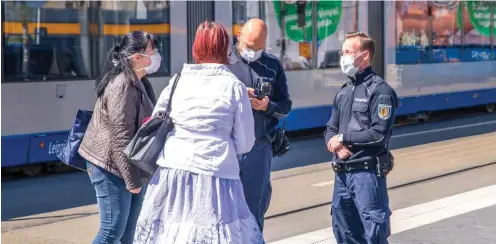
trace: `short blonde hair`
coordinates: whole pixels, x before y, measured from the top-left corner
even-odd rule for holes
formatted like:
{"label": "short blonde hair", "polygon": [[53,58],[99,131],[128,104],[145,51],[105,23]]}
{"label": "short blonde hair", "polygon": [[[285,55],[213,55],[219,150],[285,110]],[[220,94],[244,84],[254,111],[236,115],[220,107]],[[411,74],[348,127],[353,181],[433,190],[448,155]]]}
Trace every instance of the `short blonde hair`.
{"label": "short blonde hair", "polygon": [[345,41],[349,39],[356,38],[358,38],[360,42],[360,50],[362,51],[366,50],[369,51],[370,55],[370,60],[372,61],[374,57],[375,53],[375,41],[368,35],[362,32],[349,32],[345,37]]}

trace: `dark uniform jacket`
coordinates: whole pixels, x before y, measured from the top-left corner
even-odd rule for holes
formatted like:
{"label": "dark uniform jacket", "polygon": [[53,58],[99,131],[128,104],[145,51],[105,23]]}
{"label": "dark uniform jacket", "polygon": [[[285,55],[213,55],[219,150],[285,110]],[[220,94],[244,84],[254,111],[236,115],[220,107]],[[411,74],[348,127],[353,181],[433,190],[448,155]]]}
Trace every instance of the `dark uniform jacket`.
{"label": "dark uniform jacket", "polygon": [[253,88],[258,78],[260,78],[271,83],[272,87],[269,97],[270,100],[267,111],[259,111],[253,110],[255,123],[255,133],[256,139],[263,139],[268,134],[274,131],[280,119],[287,117],[292,107],[292,102],[288,90],[287,81],[284,70],[277,57],[263,52],[262,56],[257,61],[248,63],[239,55],[236,44],[234,45],[229,54],[229,68],[237,77],[241,81],[248,87]]}
{"label": "dark uniform jacket", "polygon": [[[338,134],[343,134],[343,144],[349,148],[353,155],[343,161],[366,159],[371,157],[373,158],[387,149],[387,145],[391,136],[395,118],[395,112],[398,102],[397,96],[394,90],[381,78],[374,73],[370,66],[352,78],[348,77],[349,81],[344,85],[334,98],[333,107],[331,118],[327,124],[327,129],[325,133],[325,139],[326,143],[334,136]],[[342,161],[334,154],[334,160],[338,162]]]}
{"label": "dark uniform jacket", "polygon": [[[97,99],[92,117],[84,136],[83,140],[78,151],[80,155],[91,163],[100,167],[118,176],[123,178],[128,189],[133,189],[141,187],[148,174],[131,165],[123,150],[134,136],[142,120],[152,114],[153,106],[156,102],[156,98],[151,85],[146,79],[143,79],[143,84],[146,91],[127,80],[123,74],[120,74],[112,81],[106,87],[103,95]],[[147,93],[153,104],[148,101]]]}

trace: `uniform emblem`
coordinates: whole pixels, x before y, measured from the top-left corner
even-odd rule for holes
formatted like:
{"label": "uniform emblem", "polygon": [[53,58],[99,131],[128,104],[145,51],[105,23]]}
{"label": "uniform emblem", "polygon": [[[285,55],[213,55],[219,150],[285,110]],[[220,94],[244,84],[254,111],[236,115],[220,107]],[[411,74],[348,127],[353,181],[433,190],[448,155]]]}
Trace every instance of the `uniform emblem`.
{"label": "uniform emblem", "polygon": [[380,119],[386,120],[390,118],[391,114],[392,106],[387,104],[379,104],[378,109],[378,115]]}

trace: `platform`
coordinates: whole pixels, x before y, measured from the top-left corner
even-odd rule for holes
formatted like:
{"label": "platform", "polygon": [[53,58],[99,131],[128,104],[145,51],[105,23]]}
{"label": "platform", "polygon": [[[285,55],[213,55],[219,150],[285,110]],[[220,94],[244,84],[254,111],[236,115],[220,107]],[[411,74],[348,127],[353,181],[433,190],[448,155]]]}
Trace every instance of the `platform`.
{"label": "platform", "polygon": [[[391,206],[393,213],[393,234],[390,243],[496,243],[496,237],[491,237],[494,227],[487,215],[496,213],[495,200],[488,199],[487,195],[495,196],[496,184],[496,132],[392,150],[396,160],[395,169],[388,178]],[[61,243],[90,243],[98,228],[98,217],[93,190],[88,178],[83,172],[66,174],[7,182],[2,182],[2,243]],[[272,173],[273,193],[271,206],[266,216],[264,235],[268,243],[317,243],[333,243],[329,212],[333,186],[333,173],[328,162],[308,166],[278,171]],[[430,217],[420,217],[419,223],[406,220],[421,212],[432,212]],[[293,238],[319,236],[314,241],[290,242]],[[453,207],[453,197],[471,207],[463,208]],[[467,234],[470,230],[484,238],[482,242],[478,242]],[[444,232],[454,232],[448,239],[442,239],[441,235]],[[54,204],[52,211],[45,205]],[[458,231],[462,226],[467,226],[464,231]]]}

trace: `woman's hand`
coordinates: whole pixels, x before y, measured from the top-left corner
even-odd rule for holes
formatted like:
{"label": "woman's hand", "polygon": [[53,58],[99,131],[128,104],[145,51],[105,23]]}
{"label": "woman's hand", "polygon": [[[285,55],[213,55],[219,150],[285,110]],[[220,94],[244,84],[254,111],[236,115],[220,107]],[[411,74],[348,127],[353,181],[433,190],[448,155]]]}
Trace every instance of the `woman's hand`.
{"label": "woman's hand", "polygon": [[131,193],[135,194],[139,194],[141,190],[141,187],[138,188],[129,190]]}
{"label": "woman's hand", "polygon": [[151,117],[149,117],[151,116],[147,117],[142,120],[142,124],[146,123],[149,119],[150,120]]}

